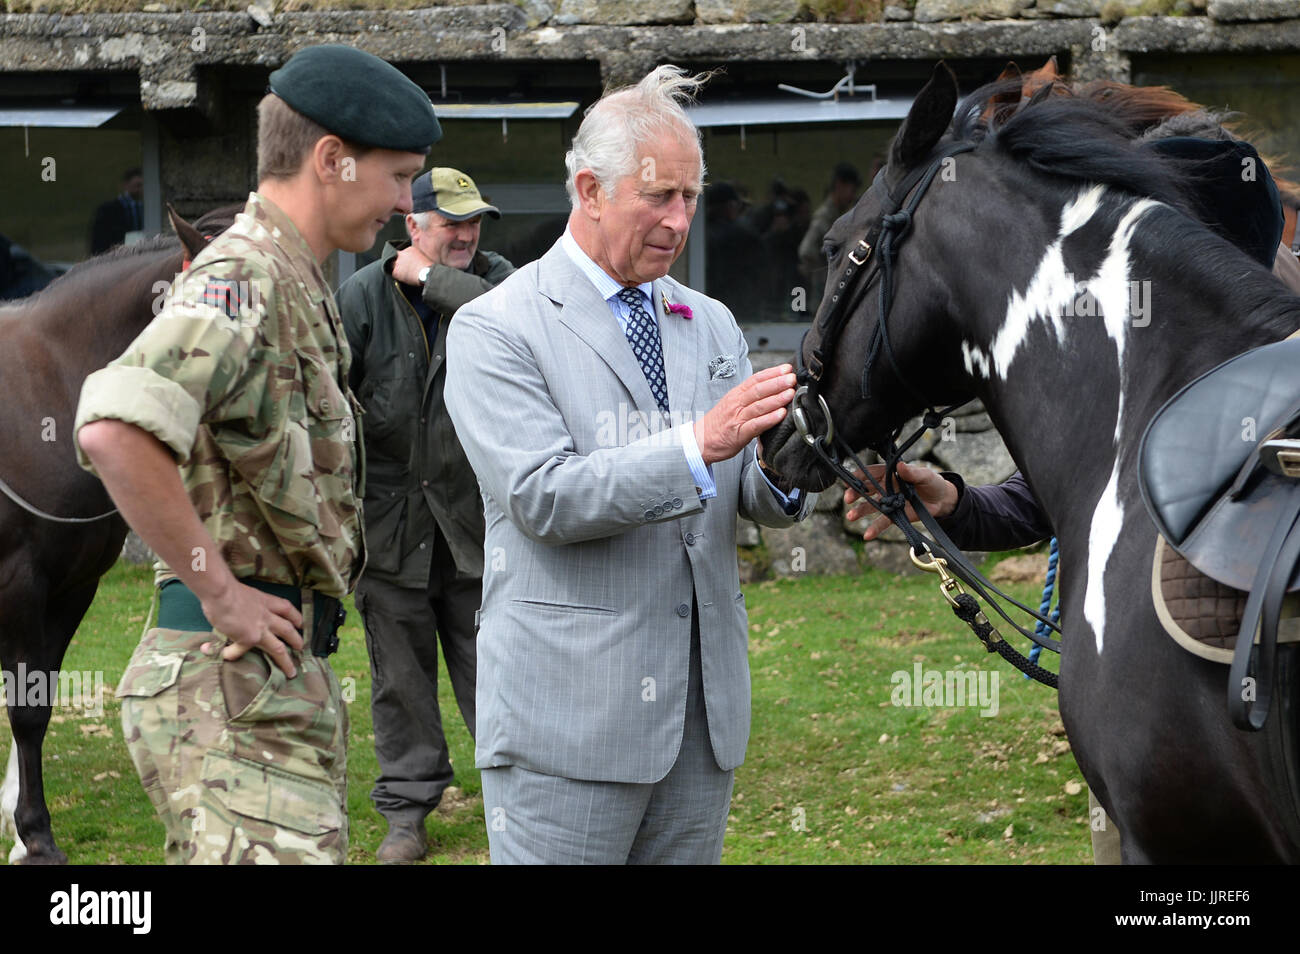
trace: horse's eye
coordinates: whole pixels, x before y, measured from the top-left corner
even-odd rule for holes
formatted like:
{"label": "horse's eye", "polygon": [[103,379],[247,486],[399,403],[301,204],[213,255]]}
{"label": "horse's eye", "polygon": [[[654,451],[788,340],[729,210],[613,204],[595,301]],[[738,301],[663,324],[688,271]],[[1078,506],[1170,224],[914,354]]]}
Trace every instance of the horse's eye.
{"label": "horse's eye", "polygon": [[823,253],[828,262],[833,262],[839,255],[841,247],[839,243],[827,240],[823,243]]}

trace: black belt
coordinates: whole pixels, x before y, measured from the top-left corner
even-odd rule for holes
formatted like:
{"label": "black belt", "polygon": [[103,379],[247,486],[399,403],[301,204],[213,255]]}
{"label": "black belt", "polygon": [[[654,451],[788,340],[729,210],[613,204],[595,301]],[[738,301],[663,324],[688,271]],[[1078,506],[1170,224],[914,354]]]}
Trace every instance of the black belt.
{"label": "black belt", "polygon": [[[174,578],[164,583],[160,591],[158,627],[170,629],[201,632],[214,629],[203,613],[199,598],[179,579]],[[338,650],[338,632],[347,617],[340,599],[313,590],[313,630],[310,641],[311,654],[320,657],[327,657]],[[249,578],[238,582],[290,601],[301,613],[303,589],[292,586]]]}

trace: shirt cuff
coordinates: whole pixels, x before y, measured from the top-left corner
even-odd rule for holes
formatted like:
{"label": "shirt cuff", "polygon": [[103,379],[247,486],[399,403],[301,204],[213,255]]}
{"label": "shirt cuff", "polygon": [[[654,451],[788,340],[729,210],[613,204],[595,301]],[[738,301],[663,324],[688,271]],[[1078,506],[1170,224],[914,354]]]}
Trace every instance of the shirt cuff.
{"label": "shirt cuff", "polygon": [[941,528],[947,532],[949,527],[961,527],[971,519],[973,505],[964,480],[958,473],[943,471],[939,474],[945,479],[954,484],[958,493],[958,501],[952,512],[945,517],[936,519]]}
{"label": "shirt cuff", "polygon": [[799,488],[795,488],[787,495],[770,481],[760,466],[759,471],[761,476],[783,508],[785,513],[792,516],[797,514],[802,504],[802,493]]}
{"label": "shirt cuff", "polygon": [[711,469],[703,460],[694,435],[692,422],[687,422],[679,427],[683,449],[701,500],[712,498],[717,496],[716,485],[712,476]]}

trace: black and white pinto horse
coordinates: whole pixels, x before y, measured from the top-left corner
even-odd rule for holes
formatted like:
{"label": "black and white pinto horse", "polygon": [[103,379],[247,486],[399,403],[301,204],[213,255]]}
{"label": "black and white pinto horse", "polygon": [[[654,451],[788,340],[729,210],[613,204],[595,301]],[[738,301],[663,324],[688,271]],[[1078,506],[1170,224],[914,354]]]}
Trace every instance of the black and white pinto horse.
{"label": "black and white pinto horse", "polygon": [[[1300,302],[1259,264],[1188,215],[1192,171],[1137,145],[1119,121],[1093,102],[1067,97],[1042,98],[1004,119],[980,119],[996,89],[978,90],[959,105],[952,73],[940,67],[917,99],[875,184],[826,236],[831,262],[825,301],[799,352],[802,367],[820,356],[826,364],[819,386],[836,429],[852,448],[887,446],[895,429],[925,408],[981,398],[1059,537],[1063,642],[1059,704],[1074,754],[1091,788],[1121,832],[1125,862],[1300,862],[1297,721],[1300,670],[1295,647],[1279,647],[1274,714],[1262,732],[1248,733],[1232,727],[1226,709],[1227,668],[1192,656],[1163,634],[1149,591],[1156,532],[1140,498],[1135,463],[1140,439],[1152,416],[1180,387],[1231,356],[1285,337],[1300,325]],[[849,314],[837,341],[826,336],[838,284],[878,227],[908,175],[933,163],[940,167],[912,217],[891,275],[871,274],[848,300]],[[789,416],[761,439],[768,464],[808,490],[827,489],[836,475],[798,435]],[[882,340],[879,282],[892,280]],[[822,412],[807,408],[814,433],[826,433]],[[965,141],[972,149],[944,158],[941,151]]]}

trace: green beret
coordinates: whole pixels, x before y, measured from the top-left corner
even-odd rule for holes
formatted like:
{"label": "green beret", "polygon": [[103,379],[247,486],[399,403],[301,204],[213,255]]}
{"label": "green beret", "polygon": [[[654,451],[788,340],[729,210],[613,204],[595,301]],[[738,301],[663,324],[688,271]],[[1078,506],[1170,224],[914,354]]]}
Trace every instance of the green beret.
{"label": "green beret", "polygon": [[427,93],[393,66],[373,55],[345,45],[320,45],[302,49],[270,75],[269,89],[287,104],[341,138],[361,145],[407,152],[427,153],[430,146],[441,138],[441,129]]}

